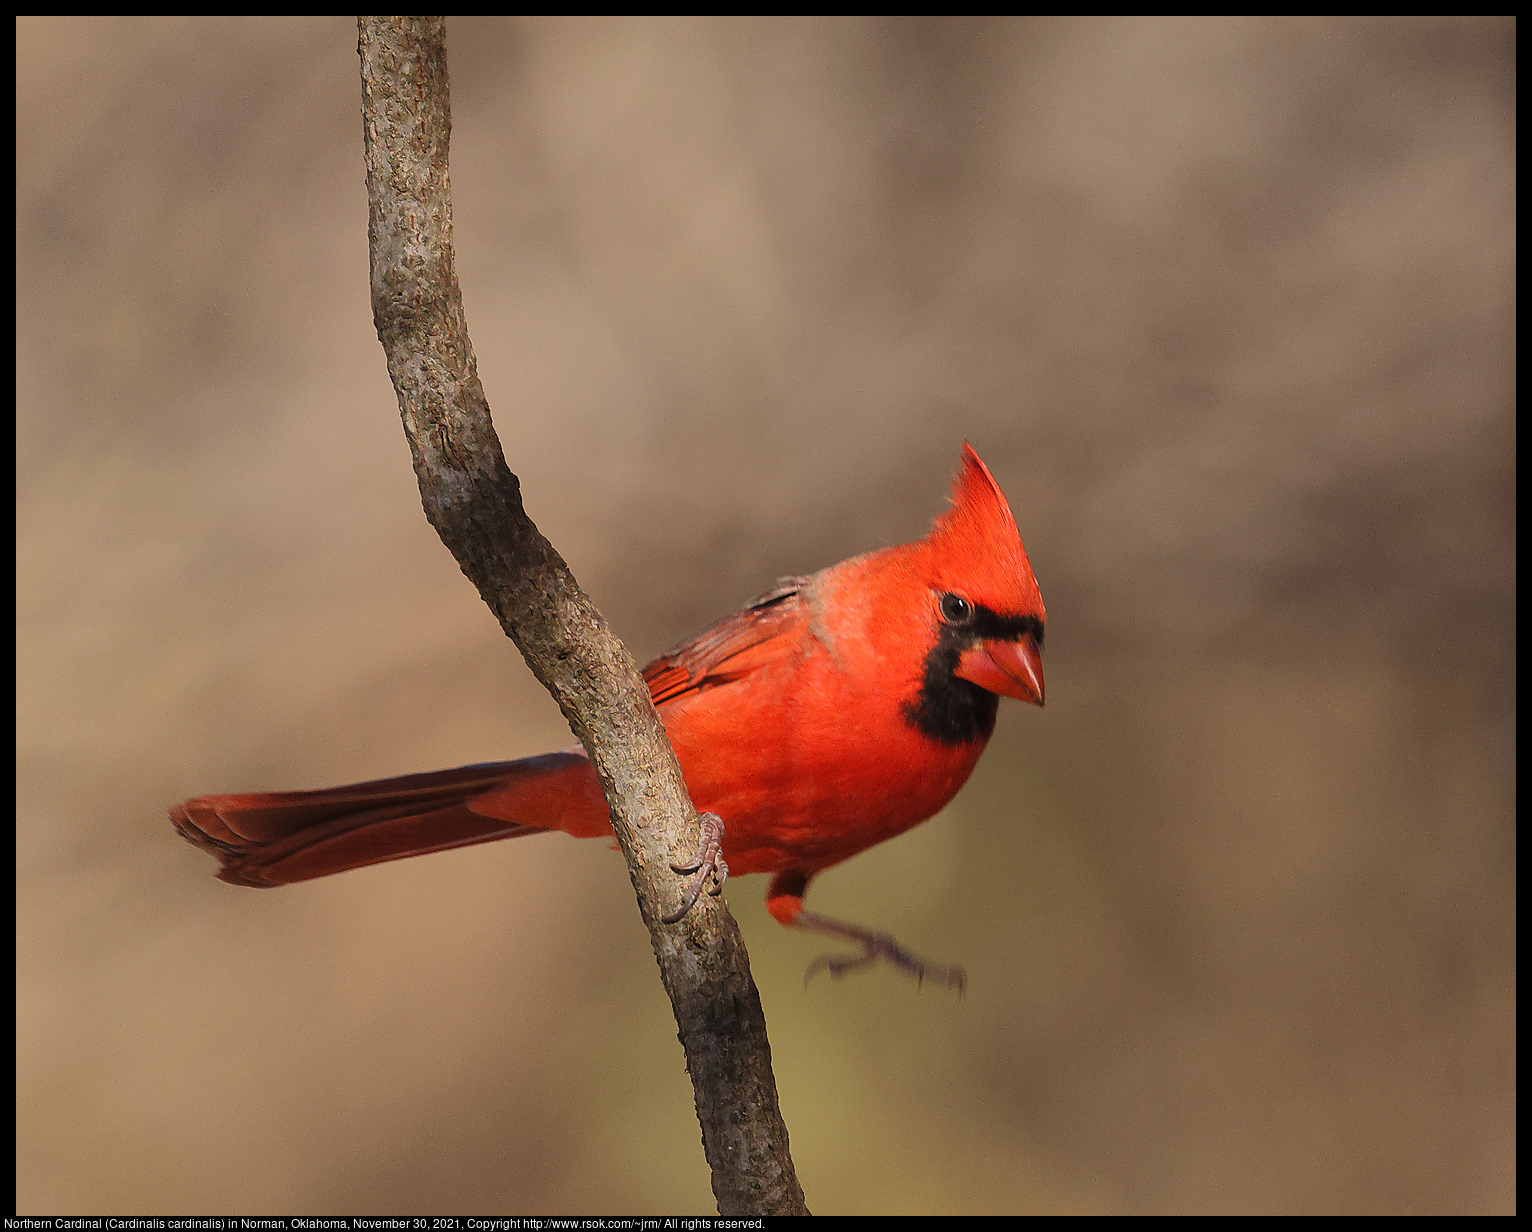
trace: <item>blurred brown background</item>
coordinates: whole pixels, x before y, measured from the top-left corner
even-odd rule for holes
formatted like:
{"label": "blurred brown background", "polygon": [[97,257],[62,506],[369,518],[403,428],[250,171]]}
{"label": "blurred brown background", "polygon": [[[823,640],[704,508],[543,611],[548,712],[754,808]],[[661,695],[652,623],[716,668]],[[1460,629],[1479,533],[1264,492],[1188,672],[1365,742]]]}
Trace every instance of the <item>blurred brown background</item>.
{"label": "blurred brown background", "polygon": [[[1047,710],[1008,705],[972,784],[939,819],[823,877],[812,902],[969,969],[966,1001],[883,972],[801,986],[820,942],[776,928],[762,910],[763,878],[730,883],[770,1023],[785,1116],[815,1212],[1508,1213],[1514,1209],[1513,460],[1514,26],[1509,19],[477,19],[450,21],[458,262],[485,386],[529,509],[640,659],[737,606],[775,578],[923,533],[970,438],[1008,491],[1049,606]],[[165,806],[194,793],[315,786],[563,748],[570,733],[424,521],[369,308],[355,29],[351,18],[22,18],[19,24],[19,1210],[23,1213],[704,1213],[714,1210],[679,1046],[619,856],[560,836],[472,849],[267,893],[226,887],[164,821]]]}

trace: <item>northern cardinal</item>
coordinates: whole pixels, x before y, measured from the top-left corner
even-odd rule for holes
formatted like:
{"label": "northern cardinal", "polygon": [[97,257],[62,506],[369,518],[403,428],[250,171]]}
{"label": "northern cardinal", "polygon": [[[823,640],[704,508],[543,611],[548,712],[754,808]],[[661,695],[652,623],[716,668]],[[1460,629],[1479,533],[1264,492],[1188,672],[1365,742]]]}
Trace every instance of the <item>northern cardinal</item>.
{"label": "northern cardinal", "polygon": [[[772,873],[767,906],[778,922],[856,941],[863,952],[816,961],[835,975],[882,957],[919,978],[962,987],[962,970],[927,963],[902,949],[891,937],[804,911],[803,896],[814,875],[935,815],[964,784],[993,732],[1000,694],[1042,706],[1044,606],[1010,509],[988,468],[965,441],[951,506],[918,542],[867,553],[808,576],[786,577],[754,601],[652,661],[643,673],[703,823],[702,841],[692,860],[673,868],[694,875],[677,920],[709,882],[715,894],[728,874]],[[555,829],[578,837],[611,836],[608,810],[596,775],[581,747],[570,751],[312,791],[202,796],[169,810],[180,834],[219,857],[225,882],[264,887],[300,881],[378,862]]]}

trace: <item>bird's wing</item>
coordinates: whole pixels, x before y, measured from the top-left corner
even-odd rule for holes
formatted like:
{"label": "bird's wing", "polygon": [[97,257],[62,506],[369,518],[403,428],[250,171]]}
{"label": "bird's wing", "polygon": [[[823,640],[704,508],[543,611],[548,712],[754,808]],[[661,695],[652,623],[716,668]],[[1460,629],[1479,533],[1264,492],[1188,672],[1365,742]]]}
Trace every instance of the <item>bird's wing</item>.
{"label": "bird's wing", "polygon": [[782,577],[774,586],[737,613],[720,620],[650,662],[642,672],[656,707],[742,677],[766,664],[793,654],[800,644],[800,635],[808,620],[807,605],[800,593],[811,579],[804,576]]}

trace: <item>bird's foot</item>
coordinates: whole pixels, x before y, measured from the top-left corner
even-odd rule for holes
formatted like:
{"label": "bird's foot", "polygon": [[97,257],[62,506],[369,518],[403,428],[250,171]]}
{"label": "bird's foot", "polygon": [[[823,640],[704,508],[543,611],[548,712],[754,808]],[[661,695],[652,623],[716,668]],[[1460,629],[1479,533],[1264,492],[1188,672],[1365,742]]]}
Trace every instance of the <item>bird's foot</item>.
{"label": "bird's foot", "polygon": [[859,943],[863,948],[861,954],[843,955],[823,955],[810,964],[805,974],[805,984],[821,970],[826,970],[835,978],[883,959],[916,979],[919,985],[929,982],[953,989],[962,997],[966,984],[966,974],[961,966],[931,963],[907,951],[890,935],[833,920],[804,911],[794,921],[794,925]]}
{"label": "bird's foot", "polygon": [[692,857],[684,863],[671,863],[672,871],[686,875],[697,874],[685,891],[681,905],[676,911],[661,917],[662,923],[673,924],[684,918],[693,907],[704,887],[711,881],[710,896],[716,896],[721,893],[728,876],[728,866],[722,855],[721,842],[725,828],[722,819],[715,813],[704,813],[699,816],[700,832],[697,848]]}

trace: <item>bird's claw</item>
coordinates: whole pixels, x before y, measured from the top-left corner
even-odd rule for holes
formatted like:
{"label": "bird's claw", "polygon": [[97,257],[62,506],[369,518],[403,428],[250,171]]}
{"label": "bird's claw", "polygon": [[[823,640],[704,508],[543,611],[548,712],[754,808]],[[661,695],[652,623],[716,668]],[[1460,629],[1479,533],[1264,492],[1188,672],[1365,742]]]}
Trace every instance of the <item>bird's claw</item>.
{"label": "bird's claw", "polygon": [[666,924],[673,924],[685,917],[695,904],[704,886],[712,883],[708,891],[710,896],[719,896],[728,877],[728,866],[722,855],[721,842],[724,831],[724,822],[716,813],[704,813],[699,816],[700,832],[697,849],[692,858],[683,863],[670,863],[672,871],[685,875],[698,874],[684,892],[682,903],[676,911],[662,916],[661,921]]}
{"label": "bird's claw", "polygon": [[861,954],[841,955],[822,955],[811,963],[804,975],[805,986],[820,970],[827,970],[834,979],[882,959],[917,979],[918,987],[927,981],[954,989],[960,997],[964,995],[967,975],[961,966],[930,963],[902,948],[891,935],[884,933],[866,933],[855,938],[863,947]]}

